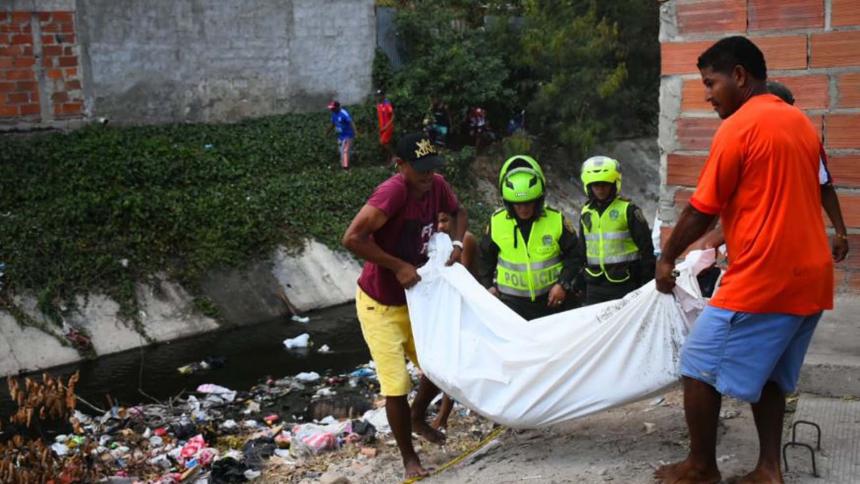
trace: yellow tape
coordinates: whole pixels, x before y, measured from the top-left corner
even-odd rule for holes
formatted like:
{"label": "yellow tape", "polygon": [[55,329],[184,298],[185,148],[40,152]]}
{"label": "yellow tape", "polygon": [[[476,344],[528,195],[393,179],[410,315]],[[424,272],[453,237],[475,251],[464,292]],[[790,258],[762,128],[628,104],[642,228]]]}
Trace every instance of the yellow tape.
{"label": "yellow tape", "polygon": [[439,474],[451,467],[459,463],[488,444],[506,430],[508,430],[504,427],[500,426],[495,429],[486,437],[476,445],[432,472],[428,476],[420,477],[416,477],[404,480],[401,484],[412,484],[419,481]]}

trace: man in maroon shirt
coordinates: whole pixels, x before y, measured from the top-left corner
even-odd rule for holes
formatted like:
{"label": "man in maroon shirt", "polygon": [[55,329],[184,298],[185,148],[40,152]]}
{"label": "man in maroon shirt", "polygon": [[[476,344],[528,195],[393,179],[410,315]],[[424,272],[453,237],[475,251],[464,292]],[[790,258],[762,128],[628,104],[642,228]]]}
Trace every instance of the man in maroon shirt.
{"label": "man in maroon shirt", "polygon": [[427,246],[431,235],[436,231],[439,213],[445,212],[455,217],[456,224],[453,236],[455,247],[447,264],[458,262],[462,252],[462,240],[467,227],[467,216],[446,180],[434,171],[445,163],[432,141],[422,133],[405,135],[397,145],[395,160],[399,172],[380,184],[350,224],[343,238],[343,245],[358,257],[366,261],[357,285],[356,308],[363,335],[376,365],[382,393],[386,398],[386,414],[402,456],[407,478],[425,476],[429,473],[421,464],[412,444],[411,435],[413,430],[431,442],[442,443],[445,435],[429,426],[425,419],[426,408],[440,390],[423,375],[410,413],[407,397],[412,385],[406,364],[406,357],[418,364],[409,318],[404,289],[414,285],[421,279],[415,268],[427,262]]}

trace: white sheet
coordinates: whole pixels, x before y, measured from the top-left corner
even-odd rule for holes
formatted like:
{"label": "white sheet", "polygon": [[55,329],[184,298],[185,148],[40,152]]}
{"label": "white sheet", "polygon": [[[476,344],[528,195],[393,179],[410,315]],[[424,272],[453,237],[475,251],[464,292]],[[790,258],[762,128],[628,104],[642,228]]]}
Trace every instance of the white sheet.
{"label": "white sheet", "polygon": [[541,427],[576,418],[645,398],[668,388],[678,381],[680,350],[689,327],[704,306],[694,275],[713,262],[713,250],[692,252],[679,267],[680,274],[674,296],[659,293],[651,282],[622,299],[526,321],[483,288],[462,265],[443,266],[452,248],[447,234],[435,234],[430,243],[430,261],[418,271],[422,280],[406,293],[419,362],[424,373],[446,393],[472,410],[498,423],[517,428]]}

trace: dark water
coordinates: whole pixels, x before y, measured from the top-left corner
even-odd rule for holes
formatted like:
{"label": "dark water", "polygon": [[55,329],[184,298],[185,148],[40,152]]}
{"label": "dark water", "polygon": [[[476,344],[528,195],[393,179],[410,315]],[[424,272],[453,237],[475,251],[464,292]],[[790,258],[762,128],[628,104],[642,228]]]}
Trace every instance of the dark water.
{"label": "dark water", "polygon": [[[353,304],[348,304],[307,314],[312,320],[307,324],[296,323],[286,318],[251,326],[204,334],[173,342],[101,357],[97,359],[47,370],[51,375],[69,375],[78,369],[82,373],[76,392],[86,400],[102,408],[108,407],[105,395],[109,394],[114,401],[124,405],[152,402],[139,392],[138,387],[156,399],[165,400],[178,394],[183,390],[192,391],[201,383],[214,383],[236,390],[247,390],[268,375],[277,378],[305,371],[343,373],[369,360],[369,353],[362,337]],[[225,367],[189,375],[181,375],[176,368],[202,359],[208,356],[226,357]],[[305,332],[309,333],[314,346],[306,351],[287,351],[281,342],[286,338],[293,337]],[[8,415],[14,408],[9,400],[6,380],[0,381],[0,415]],[[333,353],[321,354],[315,350],[326,343]],[[91,413],[84,405],[78,404],[79,410]]]}

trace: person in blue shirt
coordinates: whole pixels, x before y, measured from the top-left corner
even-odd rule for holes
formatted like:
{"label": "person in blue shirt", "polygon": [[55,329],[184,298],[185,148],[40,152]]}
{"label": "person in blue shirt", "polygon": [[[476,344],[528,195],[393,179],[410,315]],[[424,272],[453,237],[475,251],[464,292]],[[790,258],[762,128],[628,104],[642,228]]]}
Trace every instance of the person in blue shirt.
{"label": "person in blue shirt", "polygon": [[326,131],[327,136],[333,128],[337,134],[341,168],[345,170],[349,170],[349,160],[352,145],[357,132],[350,115],[346,109],[342,107],[338,101],[334,100],[328,104],[328,108],[331,112],[331,122]]}

